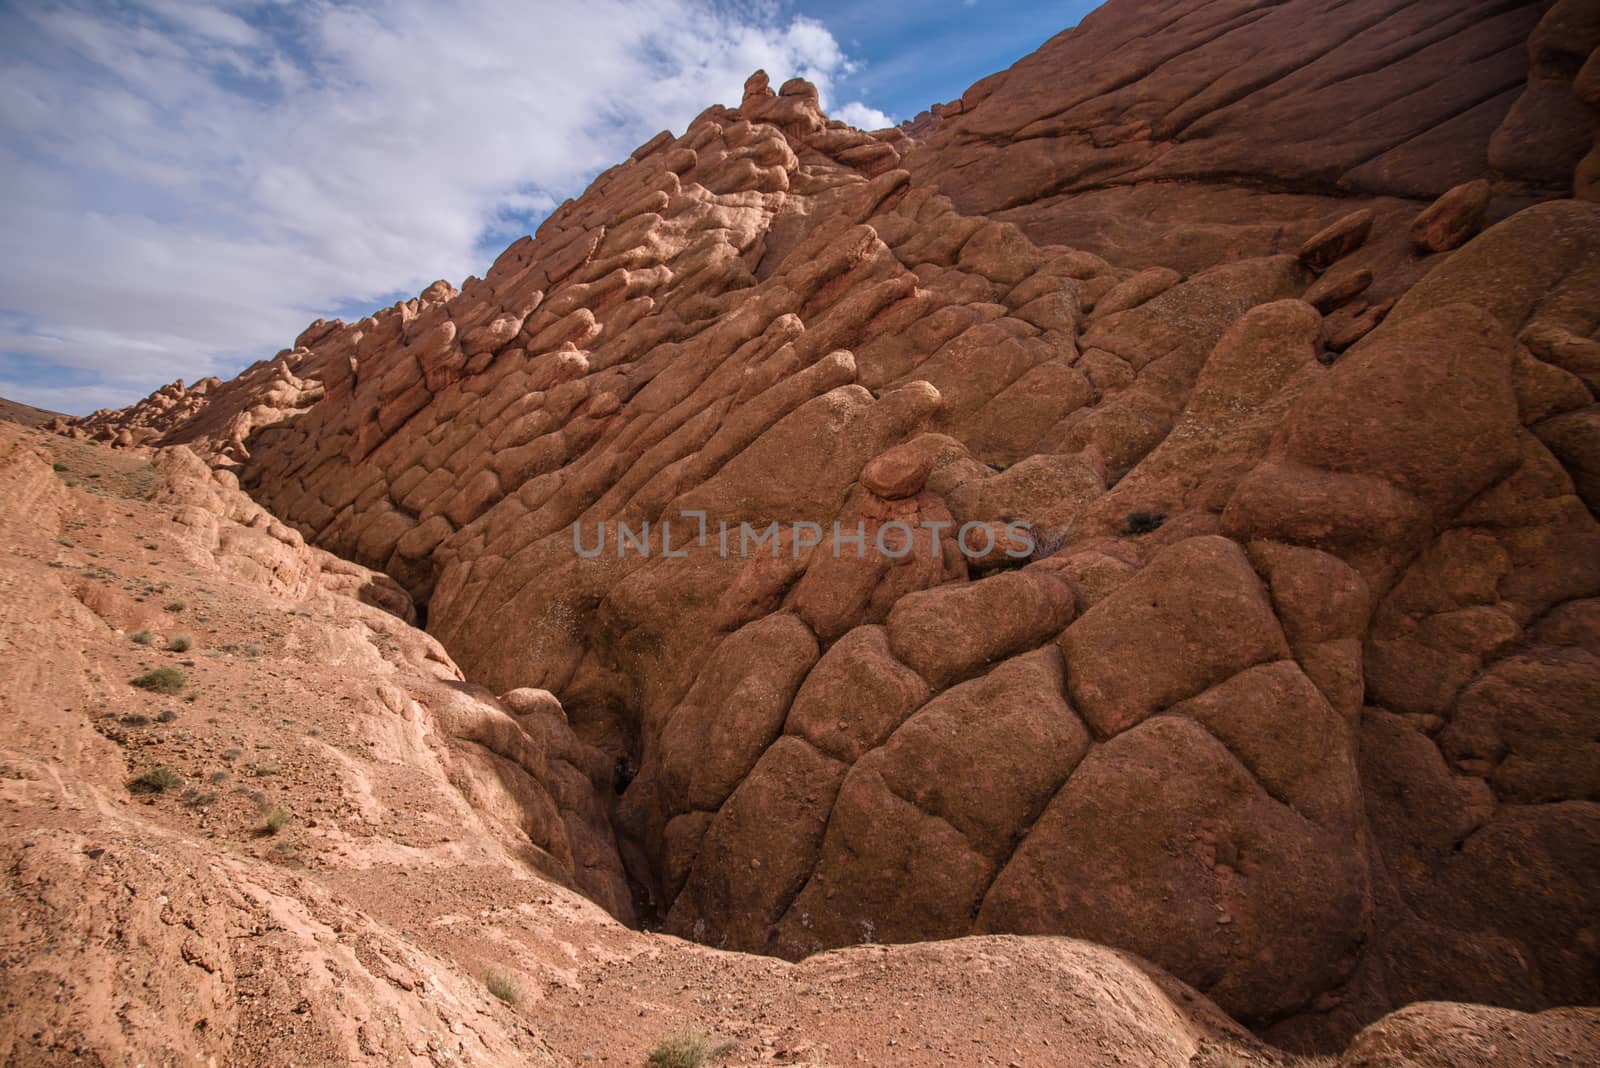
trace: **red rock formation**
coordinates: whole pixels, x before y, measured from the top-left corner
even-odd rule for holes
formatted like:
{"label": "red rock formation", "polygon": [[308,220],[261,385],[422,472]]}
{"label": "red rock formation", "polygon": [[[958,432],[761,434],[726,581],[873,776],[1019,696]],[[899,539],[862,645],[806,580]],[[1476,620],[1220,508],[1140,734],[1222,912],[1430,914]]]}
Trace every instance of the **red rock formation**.
{"label": "red rock formation", "polygon": [[[671,930],[722,946],[795,956],[846,943],[992,932],[1067,933],[1138,951],[1287,1042],[1326,1044],[1412,999],[1453,997],[1531,1008],[1600,998],[1596,688],[1600,683],[1600,406],[1600,206],[1558,199],[1574,168],[1518,99],[1550,95],[1542,44],[1575,5],[1418,3],[1155,5],[1118,0],[949,108],[919,146],[902,129],[866,134],[825,119],[810,86],[752,77],[739,108],[711,107],[679,137],[659,134],[458,291],[444,282],[356,324],[322,323],[165,429],[230,468],[261,504],[319,545],[392,575],[427,606],[427,624],[469,677],[500,691],[551,690],[580,738],[628,767],[615,823],[634,885]],[[1500,158],[1528,160],[1528,137],[1552,154],[1492,176],[1489,228],[1469,241],[1482,186],[1449,194],[1411,237],[1417,213]],[[978,528],[1002,551],[969,562],[960,540]],[[752,556],[737,552],[740,524],[776,533]],[[618,523],[649,532],[652,555],[624,549]],[[96,429],[162,424],[145,405]]]}
{"label": "red rock formation", "polygon": [[1245,0],[1209,4],[1124,1],[1104,5],[1018,63],[970,88],[905,163],[915,177],[951,197],[958,208],[1014,222],[1039,242],[1064,242],[1129,266],[1159,264],[1192,271],[1225,259],[1289,250],[1358,197],[1383,214],[1407,212],[1405,200],[1428,202],[1463,181],[1498,176],[1497,219],[1534,197],[1569,195],[1578,158],[1592,141],[1593,126],[1573,77],[1600,39],[1588,0],[1461,3],[1456,0],[1374,0],[1337,4],[1298,0],[1264,6]]}

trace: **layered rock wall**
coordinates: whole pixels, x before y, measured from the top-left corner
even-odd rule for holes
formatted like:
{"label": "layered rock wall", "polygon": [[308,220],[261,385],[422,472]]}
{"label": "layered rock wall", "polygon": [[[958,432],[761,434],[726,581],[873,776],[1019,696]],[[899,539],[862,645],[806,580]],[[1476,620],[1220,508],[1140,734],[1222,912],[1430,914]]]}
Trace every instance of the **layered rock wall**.
{"label": "layered rock wall", "polygon": [[[641,906],[671,930],[716,945],[797,957],[832,946],[989,932],[1068,933],[1141,952],[1286,1042],[1321,1044],[1415,998],[1460,997],[1527,1009],[1600,997],[1593,871],[1599,858],[1600,412],[1600,205],[1565,199],[1543,172],[1493,169],[1526,111],[1528,35],[1574,9],[1527,4],[1153,5],[1118,2],[962,99],[920,146],[903,130],[866,134],[825,119],[808,84],[752,78],[743,101],[650,141],[459,290],[444,282],[358,323],[315,323],[288,350],[186,409],[159,441],[192,443],[312,542],[397,578],[466,675],[500,692],[536,686],[557,694],[579,739],[616,760],[614,827]],[[953,533],[979,524],[1004,545],[1014,523],[1034,532],[1030,557],[966,557]],[[903,554],[857,553],[834,528],[880,533],[898,523],[928,531]],[[1139,205],[1169,196],[1188,226],[1167,266]],[[1288,221],[1183,238],[1268,201]],[[717,530],[787,530],[753,555],[721,551]],[[652,529],[651,555],[621,545],[617,524]]]}

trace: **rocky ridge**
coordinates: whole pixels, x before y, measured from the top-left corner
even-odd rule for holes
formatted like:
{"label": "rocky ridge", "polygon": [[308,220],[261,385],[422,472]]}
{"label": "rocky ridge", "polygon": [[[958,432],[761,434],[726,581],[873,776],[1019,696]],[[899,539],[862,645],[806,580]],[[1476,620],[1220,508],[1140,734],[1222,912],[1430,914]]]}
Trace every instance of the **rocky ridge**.
{"label": "rocky ridge", "polygon": [[[615,851],[567,876],[616,915],[720,946],[797,958],[830,947],[987,933],[1068,934],[1142,954],[1281,1043],[1326,1048],[1409,1001],[1449,998],[1527,1009],[1596,1001],[1600,811],[1593,709],[1600,707],[1600,406],[1600,214],[1579,138],[1600,36],[1583,4],[1176,5],[1151,34],[1152,5],[1119,0],[919,127],[868,134],[825,119],[810,85],[752,77],[742,101],[651,140],[459,290],[445,282],[359,323],[321,323],[232,383],[169,388],[140,406],[61,428],[65,433],[194,449],[310,542],[397,579],[462,672],[516,710],[529,687],[552,693],[616,803],[593,828]],[[697,538],[700,523],[883,529],[894,522],[949,525],[897,559],[840,554],[836,537],[741,559]],[[577,552],[573,527],[663,530],[686,556]],[[951,532],[978,523],[1000,541],[1017,521],[1037,534],[1031,560],[966,559]],[[1258,136],[1263,124],[1301,132],[1288,143]]]}
{"label": "rocky ridge", "polygon": [[[604,811],[610,765],[573,736],[550,694],[526,690],[500,700],[469,684],[435,640],[366,600],[383,578],[308,546],[184,449],[111,451],[0,426],[0,896],[0,1061],[18,1065],[226,1064],[521,1065],[640,1063],[655,1045],[687,1030],[715,1036],[723,1064],[941,1063],[1000,1050],[1007,1059],[1125,1055],[1176,1067],[1238,1053],[1263,1066],[1282,1062],[1191,989],[1136,958],[1073,940],[971,939],[943,946],[851,948],[795,966],[628,930],[597,906],[619,867]],[[173,694],[137,689],[127,680],[156,665],[181,672],[184,684]],[[937,1002],[939,1014],[913,1027],[907,1007]],[[1031,994],[1041,980],[1058,993]]]}

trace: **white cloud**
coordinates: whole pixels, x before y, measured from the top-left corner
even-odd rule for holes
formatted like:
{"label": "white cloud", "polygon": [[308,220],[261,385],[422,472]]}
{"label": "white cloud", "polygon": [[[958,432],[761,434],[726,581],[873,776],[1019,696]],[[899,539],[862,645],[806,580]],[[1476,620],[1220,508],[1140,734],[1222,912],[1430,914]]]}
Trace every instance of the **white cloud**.
{"label": "white cloud", "polygon": [[895,124],[894,119],[882,111],[865,105],[857,101],[852,101],[834,110],[829,117],[840,119],[862,130],[870,131],[883,129]]}
{"label": "white cloud", "polygon": [[[470,0],[448,7],[425,0],[318,0],[305,4],[147,0],[114,6],[83,3],[8,16],[0,62],[0,224],[10,248],[0,267],[0,351],[22,355],[21,364],[73,369],[69,386],[40,386],[37,374],[0,371],[0,391],[24,401],[86,407],[126,403],[172,378],[227,373],[288,343],[310,319],[350,304],[371,304],[484,269],[523,214],[543,212],[663,127],[678,131],[710,103],[737,104],[746,75],[763,66],[777,83],[796,74],[815,81],[824,97],[852,66],[825,25],[805,17],[779,21],[773,4],[719,0]],[[887,116],[853,100],[839,116],[868,129],[889,124]]]}

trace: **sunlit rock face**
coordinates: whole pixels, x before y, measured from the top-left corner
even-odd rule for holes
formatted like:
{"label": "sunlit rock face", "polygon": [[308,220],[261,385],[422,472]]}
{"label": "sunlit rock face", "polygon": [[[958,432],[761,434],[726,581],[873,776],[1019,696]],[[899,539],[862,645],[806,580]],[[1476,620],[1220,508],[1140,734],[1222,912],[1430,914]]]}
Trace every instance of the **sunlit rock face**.
{"label": "sunlit rock face", "polygon": [[467,678],[497,691],[548,690],[596,767],[613,766],[613,801],[583,800],[585,819],[614,838],[634,901],[600,878],[612,905],[707,944],[794,957],[841,945],[986,933],[1070,934],[1138,952],[1203,990],[1243,1021],[1295,1042],[1346,1036],[1400,1003],[1448,997],[1528,1009],[1600,998],[1600,747],[1600,340],[1600,204],[1565,197],[1585,185],[1564,99],[1581,109],[1598,31],[1573,2],[1468,10],[1455,3],[1116,3],[912,127],[866,134],[825,118],[811,85],[752,76],[743,99],[651,140],[458,289],[444,282],[358,323],[316,322],[286,351],[240,376],[65,428],[70,433],[191,443],[313,544],[394,576]]}

